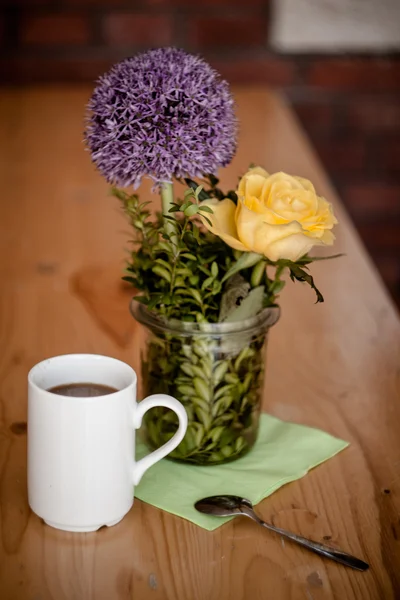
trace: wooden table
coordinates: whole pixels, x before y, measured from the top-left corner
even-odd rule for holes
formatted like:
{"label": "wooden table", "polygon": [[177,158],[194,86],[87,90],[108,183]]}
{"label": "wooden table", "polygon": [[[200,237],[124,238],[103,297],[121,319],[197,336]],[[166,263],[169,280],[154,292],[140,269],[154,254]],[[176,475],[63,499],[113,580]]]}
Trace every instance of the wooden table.
{"label": "wooden table", "polygon": [[294,546],[244,520],[233,521],[211,533],[139,501],[120,525],[91,534],[68,534],[47,527],[28,509],[26,489],[26,375],[31,366],[45,357],[67,352],[94,352],[115,356],[138,367],[140,332],[126,311],[130,292],[118,283],[129,232],[115,199],[109,197],[107,185],[92,166],[82,143],[83,112],[90,90],[85,88],[2,90],[0,101],[1,192],[0,283],[0,599],[5,600],[234,600],[327,599],[388,600],[400,597],[400,471],[399,324],[395,309],[319,163],[292,114],[281,98],[264,90],[236,90],[241,130],[239,152],[222,179],[231,185],[251,161],[264,165],[269,171],[283,170],[311,178],[320,192],[333,202],[340,221],[335,252],[345,252],[347,257],[312,267],[327,303],[315,306],[312,291],[298,283],[287,287],[282,297],[282,319],[272,332],[268,353],[268,387],[264,409],[279,417],[321,428],[350,441],[351,447],[293,484],[287,485],[257,507],[264,518],[318,540],[326,540],[370,561],[369,573],[354,572]]}

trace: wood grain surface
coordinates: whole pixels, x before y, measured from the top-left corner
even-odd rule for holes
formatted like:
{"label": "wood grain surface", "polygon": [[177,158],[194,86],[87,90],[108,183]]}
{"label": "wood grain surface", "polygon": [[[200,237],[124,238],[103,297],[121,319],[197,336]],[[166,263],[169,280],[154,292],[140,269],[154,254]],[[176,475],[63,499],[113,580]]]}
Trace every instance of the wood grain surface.
{"label": "wood grain surface", "polygon": [[[334,262],[316,264],[312,270],[327,302],[316,306],[312,292],[300,284],[287,286],[282,297],[282,318],[271,332],[264,409],[279,417],[320,428],[351,442],[350,447],[300,480],[286,486],[258,505],[260,515],[276,524],[338,546],[371,562],[370,572],[358,573],[314,555],[244,520],[237,520],[211,532],[138,501],[120,525],[91,534],[69,534],[46,527],[28,508],[26,489],[26,379],[28,370],[44,357],[69,352],[94,352],[115,356],[137,367],[141,334],[126,309],[132,292],[119,283],[129,231],[115,199],[109,197],[108,186],[95,171],[82,143],[83,109],[90,92],[88,88],[45,88],[2,91],[0,97],[0,178],[1,182],[0,247],[0,594],[1,600],[323,600],[327,599],[390,600],[400,598],[400,472],[399,321],[393,305],[321,167],[290,110],[280,98],[264,90],[236,90],[241,130],[238,155],[223,176],[223,183],[232,185],[252,160],[271,171],[283,170],[313,179],[319,192],[334,202],[339,221],[335,251],[347,254]],[[150,196],[150,186],[144,186],[143,196]]]}

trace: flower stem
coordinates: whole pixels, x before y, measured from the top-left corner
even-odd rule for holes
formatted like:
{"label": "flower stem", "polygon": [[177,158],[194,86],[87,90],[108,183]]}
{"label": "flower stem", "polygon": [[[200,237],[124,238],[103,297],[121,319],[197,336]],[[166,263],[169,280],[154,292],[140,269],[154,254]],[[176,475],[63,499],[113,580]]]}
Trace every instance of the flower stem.
{"label": "flower stem", "polygon": [[[173,188],[173,184],[168,182],[163,182],[160,191],[162,203],[162,211],[163,215],[167,215],[173,217],[175,213],[168,213],[171,207],[174,200]],[[170,235],[174,233],[175,229],[173,223],[167,219],[164,219],[165,232]]]}

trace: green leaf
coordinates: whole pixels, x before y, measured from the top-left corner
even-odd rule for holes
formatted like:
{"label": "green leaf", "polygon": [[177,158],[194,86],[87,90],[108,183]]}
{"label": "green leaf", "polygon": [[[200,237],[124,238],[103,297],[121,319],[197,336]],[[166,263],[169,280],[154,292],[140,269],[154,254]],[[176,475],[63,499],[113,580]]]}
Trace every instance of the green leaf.
{"label": "green leaf", "polygon": [[236,322],[244,320],[252,317],[258,314],[263,306],[263,302],[265,290],[264,286],[260,286],[251,290],[248,296],[243,300],[241,304],[230,313],[224,320],[224,322]]}
{"label": "green leaf", "polygon": [[[129,199],[128,193],[127,195],[124,191],[112,186],[110,191],[113,196],[124,202]],[[138,196],[134,194],[133,199],[134,197],[137,201],[138,200]]]}
{"label": "green leaf", "polygon": [[193,371],[192,376],[194,377],[195,375],[199,377],[207,382],[208,381],[208,377],[207,375],[201,367],[197,365],[191,365],[192,371]]}
{"label": "green leaf", "polygon": [[185,286],[184,288],[181,288],[174,290],[174,294],[177,295],[186,296],[190,296],[191,300],[193,297],[190,289],[189,291]]}
{"label": "green leaf", "polygon": [[180,207],[182,212],[183,212],[188,208],[195,204],[191,200],[184,202]]}
{"label": "green leaf", "polygon": [[200,205],[199,207],[199,211],[208,213],[212,214],[215,212],[208,206],[204,206]]}
{"label": "green leaf", "polygon": [[207,319],[206,319],[202,313],[197,312],[195,313],[196,321],[199,323],[208,323]]}
{"label": "green leaf", "polygon": [[245,447],[246,443],[243,437],[241,436],[240,436],[236,439],[235,444],[235,451],[236,453],[240,453],[243,448]]}
{"label": "green leaf", "polygon": [[237,375],[232,373],[227,373],[224,378],[224,380],[228,383],[236,385],[238,385],[239,381],[239,379]]}
{"label": "green leaf", "polygon": [[227,458],[233,454],[233,450],[231,446],[227,445],[221,448],[221,452],[224,457]]}
{"label": "green leaf", "polygon": [[[207,442],[204,448],[205,451],[207,451],[207,453],[212,450],[217,446],[217,443],[212,441],[208,443]],[[209,440],[209,435],[208,438]]]}
{"label": "green leaf", "polygon": [[202,378],[196,376],[193,380],[193,384],[196,391],[199,396],[207,402],[210,402],[211,398],[211,395],[209,387]]}
{"label": "green leaf", "polygon": [[211,271],[205,267],[203,266],[199,266],[199,270],[209,277],[210,275],[211,277]]}
{"label": "green leaf", "polygon": [[212,365],[213,361],[210,357],[210,355],[207,350],[203,355],[200,360],[200,364],[206,376],[206,380],[209,381],[212,375]]}
{"label": "green leaf", "polygon": [[226,385],[225,385],[217,390],[217,391],[214,395],[214,399],[215,401],[224,396],[230,395],[231,391],[233,386],[230,384]]}
{"label": "green leaf", "polygon": [[[226,427],[222,435],[221,434],[220,443],[222,447],[231,443],[235,440],[237,433],[230,428]],[[221,451],[223,451],[223,448],[221,448]]]}
{"label": "green leaf", "polygon": [[199,279],[199,275],[191,275],[193,276],[189,277],[189,281],[192,286],[197,286],[200,278]]}
{"label": "green leaf", "polygon": [[219,452],[213,452],[210,457],[210,463],[218,463],[224,460],[224,459],[223,455]]}
{"label": "green leaf", "polygon": [[226,412],[227,408],[232,404],[233,400],[234,399],[230,396],[223,396],[215,402],[212,406],[212,413],[213,417],[217,417]]}
{"label": "green leaf", "polygon": [[213,174],[208,174],[207,177],[212,187],[216,187],[218,185],[219,181],[219,179]]}
{"label": "green leaf", "polygon": [[146,423],[147,432],[150,437],[157,446],[159,443],[159,431],[155,421],[149,419]]}
{"label": "green leaf", "polygon": [[171,283],[171,275],[166,269],[159,265],[157,265],[152,268],[152,272],[166,280],[169,283]]}
{"label": "green leaf", "polygon": [[197,204],[191,204],[191,206],[190,206],[184,210],[184,212],[185,216],[189,217],[194,215],[199,212],[199,208]]}
{"label": "green leaf", "polygon": [[205,222],[206,221],[209,226],[212,227],[213,224],[212,223],[207,217],[203,215],[202,218]]}
{"label": "green leaf", "polygon": [[214,261],[211,266],[211,273],[215,279],[216,278],[217,278],[219,270],[218,267],[217,263]]}
{"label": "green leaf", "polygon": [[136,301],[134,302],[138,302],[142,304],[147,305],[149,302],[148,298],[147,298],[143,296],[135,296],[134,300]]}
{"label": "green leaf", "polygon": [[193,227],[193,231],[192,231],[194,239],[195,239],[198,244],[200,244],[200,231],[198,227],[194,226]]}
{"label": "green leaf", "polygon": [[306,255],[297,260],[295,264],[299,264],[304,265],[309,264],[313,262],[328,260],[339,258],[345,256],[344,252],[339,254],[328,256],[320,256],[322,257],[317,256],[313,257]]}
{"label": "green leaf", "polygon": [[212,440],[214,442],[218,442],[219,438],[220,440],[221,435],[225,428],[224,426],[219,426],[215,427],[210,431],[209,436]]}
{"label": "green leaf", "polygon": [[195,435],[195,439],[197,448],[201,447],[201,443],[205,435],[205,430],[203,426],[199,423],[195,423],[198,427]]}
{"label": "green leaf", "polygon": [[209,287],[213,283],[214,279],[212,276],[211,276],[204,280],[204,281],[201,287],[202,290],[204,290]]}
{"label": "green leaf", "polygon": [[159,241],[158,244],[158,248],[162,251],[168,254],[171,250],[171,245],[164,241]]}
{"label": "green leaf", "polygon": [[228,369],[229,366],[228,361],[222,361],[217,365],[215,366],[212,377],[213,377],[214,385],[217,385],[223,378]]}
{"label": "green leaf", "polygon": [[215,423],[216,425],[220,425],[221,423],[228,424],[226,423],[235,421],[237,414],[237,413],[233,411],[228,412],[224,411],[222,411],[219,416],[215,419]]}
{"label": "green leaf", "polygon": [[191,397],[195,395],[195,391],[191,385],[187,385],[183,384],[177,387],[178,392],[182,395],[190,396]]}
{"label": "green leaf", "polygon": [[192,275],[192,271],[187,267],[176,268],[176,274],[185,277],[190,276]]}
{"label": "green leaf", "polygon": [[216,280],[214,280],[212,287],[212,295],[216,295],[216,294],[220,293],[222,287],[220,282]]}
{"label": "green leaf", "polygon": [[128,276],[123,276],[121,279],[130,283],[133,285],[135,285],[137,282],[136,278]]}
{"label": "green leaf", "polygon": [[252,267],[257,264],[260,260],[264,260],[263,259],[262,255],[256,253],[250,252],[245,252],[240,257],[228,271],[222,279],[222,283],[224,282],[235,274],[239,272],[240,270]]}
{"label": "green leaf", "polygon": [[292,280],[296,280],[302,282],[306,282],[315,291],[317,298],[316,303],[323,302],[325,301],[321,293],[315,285],[314,280],[312,276],[297,265],[293,263],[289,266],[290,272],[290,276]]}
{"label": "green leaf", "polygon": [[242,400],[240,408],[240,412],[244,412],[246,408],[249,404],[249,400],[248,396],[244,396]]}
{"label": "green leaf", "polygon": [[245,376],[244,380],[242,384],[243,393],[247,393],[249,391],[250,385],[252,381],[253,377],[253,373],[251,372],[247,372]]}
{"label": "green leaf", "polygon": [[196,289],[190,289],[189,291],[198,304],[202,305],[202,300],[200,292]]}
{"label": "green leaf", "polygon": [[164,297],[164,295],[159,293],[154,293],[156,294],[151,294],[150,299],[148,303],[148,306],[150,310],[154,308],[158,304],[163,301]]}
{"label": "green leaf", "polygon": [[180,276],[179,276],[175,278],[174,287],[177,288],[185,288],[186,283],[185,282],[184,278]]}
{"label": "green leaf", "polygon": [[208,345],[206,341],[203,339],[198,339],[193,342],[192,347],[195,354],[201,358],[203,358],[207,356],[209,351]]}
{"label": "green leaf", "polygon": [[172,265],[166,261],[160,258],[158,258],[154,261],[158,264],[162,266],[167,270],[170,272],[172,272]]}
{"label": "green leaf", "polygon": [[[198,183],[188,178],[185,178],[185,182],[186,182],[188,186],[190,186],[192,193],[198,188]],[[202,189],[199,195],[199,200],[203,200],[208,198],[209,197],[207,193],[203,190]]]}
{"label": "green leaf", "polygon": [[186,432],[184,440],[186,443],[186,450],[185,454],[189,454],[192,451],[196,449],[199,445],[197,442],[195,432],[191,426],[189,425]]}
{"label": "green leaf", "polygon": [[180,365],[180,369],[187,375],[190,377],[193,377],[193,373],[192,366],[189,362],[182,362]]}
{"label": "green leaf", "polygon": [[208,414],[209,410],[209,403],[205,400],[196,396],[192,397],[191,396],[191,401],[195,407],[198,407]]}
{"label": "green leaf", "polygon": [[255,352],[252,348],[246,347],[244,348],[243,348],[238,356],[235,361],[234,366],[235,371],[238,372],[242,362],[244,359],[248,359],[253,357]]}
{"label": "green leaf", "polygon": [[195,408],[196,417],[197,416],[199,420],[204,426],[207,431],[208,431],[210,427],[212,422],[211,417],[208,413],[201,408],[197,406]]}
{"label": "green leaf", "polygon": [[183,252],[181,256],[190,260],[192,260],[197,261],[197,257],[193,254],[185,252],[184,254]]}
{"label": "green leaf", "polygon": [[196,197],[197,198],[198,198],[200,194],[203,189],[203,185],[201,184],[199,185],[198,185],[194,192]]}
{"label": "green leaf", "polygon": [[162,421],[166,422],[167,423],[176,423],[177,419],[176,414],[175,415],[173,411],[167,411],[162,417]]}

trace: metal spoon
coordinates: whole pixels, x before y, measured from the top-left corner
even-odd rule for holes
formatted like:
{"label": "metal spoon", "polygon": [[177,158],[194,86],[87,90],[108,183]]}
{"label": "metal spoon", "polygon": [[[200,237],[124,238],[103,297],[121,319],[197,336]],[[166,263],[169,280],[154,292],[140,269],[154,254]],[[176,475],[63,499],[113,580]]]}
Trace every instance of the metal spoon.
{"label": "metal spoon", "polygon": [[252,503],[247,499],[231,495],[219,495],[205,498],[196,502],[195,507],[199,512],[215,516],[223,517],[243,515],[250,518],[260,525],[289,539],[320,555],[357,570],[364,571],[368,569],[369,565],[365,562],[351,555],[341,551],[308,539],[263,521],[256,515]]}

